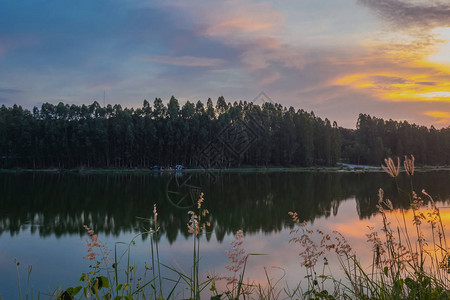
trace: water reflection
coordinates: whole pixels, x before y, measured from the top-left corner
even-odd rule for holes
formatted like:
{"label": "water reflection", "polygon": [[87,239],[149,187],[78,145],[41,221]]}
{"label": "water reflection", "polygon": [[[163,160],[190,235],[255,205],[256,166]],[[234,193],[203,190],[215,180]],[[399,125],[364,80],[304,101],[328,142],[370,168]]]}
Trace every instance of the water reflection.
{"label": "water reflection", "polygon": [[[201,237],[201,266],[203,279],[212,270],[218,275],[228,275],[225,266],[229,263],[225,251],[230,249],[230,243],[237,228],[245,231],[244,246],[248,253],[263,253],[268,255],[251,257],[246,270],[246,275],[257,283],[265,284],[266,280],[263,267],[268,267],[269,275],[278,279],[285,274],[284,280],[292,287],[305,277],[304,268],[300,268],[299,246],[288,242],[291,237],[289,227],[293,226],[287,211],[298,211],[301,219],[310,221],[314,227],[328,231],[337,230],[345,236],[358,255],[363,266],[371,266],[371,246],[366,241],[367,225],[380,230],[381,218],[376,212],[378,187],[384,188],[386,197],[392,199],[396,208],[408,206],[409,200],[405,196],[397,198],[395,182],[384,173],[284,173],[162,174],[119,174],[97,175],[26,173],[0,175],[0,299],[17,299],[17,283],[15,273],[14,257],[20,258],[22,269],[22,278],[26,278],[26,266],[33,265],[32,283],[35,291],[53,290],[57,282],[64,287],[76,284],[81,273],[88,271],[90,262],[82,259],[86,254],[84,223],[94,228],[103,242],[112,249],[118,241],[129,243],[141,229],[143,224],[136,216],[151,216],[154,202],[158,205],[159,221],[161,228],[160,254],[163,262],[189,273],[192,261],[192,237],[188,238],[186,223],[188,219],[187,212],[201,190],[205,193],[206,204],[211,213],[213,232]],[[450,200],[449,171],[415,173],[414,184],[417,190],[426,189],[442,207]],[[149,240],[144,237],[133,246],[132,258],[141,273],[150,255]],[[408,178],[402,174],[398,179],[399,187],[409,187]],[[328,256],[331,267],[340,265],[335,256]],[[441,212],[446,225],[450,220],[450,213]],[[339,276],[340,268],[331,270],[335,276]],[[390,216],[399,218],[394,210]],[[167,278],[173,278],[173,274],[168,273]]]}
{"label": "water reflection", "polygon": [[[116,236],[124,232],[139,232],[143,224],[136,216],[151,217],[154,202],[158,207],[161,229],[171,244],[179,235],[188,236],[186,225],[187,211],[202,190],[205,194],[206,204],[210,212],[214,232],[218,241],[222,241],[225,235],[241,229],[248,233],[261,231],[266,233],[281,231],[290,221],[287,212],[298,211],[300,219],[314,222],[316,219],[336,215],[344,199],[355,198],[358,219],[366,219],[376,214],[377,194],[378,188],[383,188],[387,198],[396,199],[394,207],[406,207],[409,203],[408,197],[398,198],[394,181],[383,173],[335,173],[317,172],[307,173],[294,172],[290,173],[234,173],[210,174],[126,174],[90,175],[29,173],[0,175],[0,185],[2,189],[0,205],[0,234],[16,235],[23,229],[29,227],[32,234],[38,234],[43,237],[51,235],[58,237],[68,234],[84,234],[83,225],[86,224],[95,228],[98,233]],[[438,201],[449,201],[450,187],[447,183],[450,174],[447,170],[423,173],[418,172],[414,177],[414,184],[420,191],[423,187]],[[408,178],[403,174],[399,178],[399,186],[409,186]]]}

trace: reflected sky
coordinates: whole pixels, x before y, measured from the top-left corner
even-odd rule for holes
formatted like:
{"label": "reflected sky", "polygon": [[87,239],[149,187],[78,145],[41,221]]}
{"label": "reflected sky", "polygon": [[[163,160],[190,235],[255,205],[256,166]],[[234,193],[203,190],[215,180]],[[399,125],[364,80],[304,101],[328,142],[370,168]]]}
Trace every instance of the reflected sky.
{"label": "reflected sky", "polygon": [[[1,183],[5,190],[0,206],[0,295],[5,299],[18,299],[18,289],[14,259],[18,257],[23,296],[26,287],[27,265],[34,265],[29,284],[34,293],[53,290],[58,286],[65,287],[79,284],[78,279],[82,272],[89,271],[90,262],[82,259],[87,253],[83,223],[90,221],[88,225],[98,232],[100,240],[112,250],[117,241],[129,243],[141,230],[145,223],[135,218],[145,210],[152,211],[154,199],[157,204],[162,236],[159,242],[160,258],[162,262],[189,274],[192,263],[193,239],[187,232],[186,223],[188,219],[187,210],[175,208],[168,203],[165,193],[170,178],[163,176],[134,175],[124,176],[36,175],[0,175]],[[392,189],[392,180],[382,173],[352,174],[326,173],[296,173],[240,174],[221,174],[212,182],[200,176],[194,179],[205,192],[206,206],[211,213],[212,226],[208,235],[201,238],[201,270],[203,278],[209,274],[224,276],[232,275],[224,268],[229,262],[226,252],[231,246],[236,230],[243,228],[245,236],[243,247],[249,253],[266,254],[249,258],[245,277],[259,283],[266,283],[265,266],[270,277],[276,280],[280,279],[279,289],[287,284],[292,287],[306,274],[301,265],[298,245],[290,243],[292,223],[287,212],[296,210],[302,219],[314,227],[328,232],[336,230],[344,235],[365,266],[369,266],[371,262],[371,245],[367,243],[368,226],[380,230],[381,218],[376,211],[378,187],[384,187],[387,197],[399,200],[394,202],[396,209],[391,215],[399,219],[400,208],[404,206],[405,199],[397,198]],[[449,172],[429,172],[416,174],[414,185],[426,188],[441,206],[448,206],[449,187],[444,184]],[[150,241],[148,236],[138,236],[130,254],[140,276],[144,276],[144,264],[150,264]],[[333,274],[339,277],[338,263],[334,255],[327,255]],[[450,223],[450,210],[442,209],[443,222]],[[165,275],[170,278],[178,279],[173,272],[167,271]],[[406,219],[411,220],[411,212],[406,210]],[[406,178],[400,177],[399,184],[407,183]],[[218,282],[218,287],[225,288],[225,282]],[[120,264],[122,272],[125,264]]]}

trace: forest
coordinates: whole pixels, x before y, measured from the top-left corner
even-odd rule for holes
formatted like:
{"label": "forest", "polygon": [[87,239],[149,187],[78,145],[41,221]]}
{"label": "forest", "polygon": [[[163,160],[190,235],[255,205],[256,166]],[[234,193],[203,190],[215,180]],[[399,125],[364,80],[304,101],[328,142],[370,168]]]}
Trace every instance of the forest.
{"label": "forest", "polygon": [[450,126],[440,129],[436,129],[433,125],[429,128],[404,121],[385,120],[365,114],[360,114],[356,124],[356,130],[340,128],[342,143],[342,160],[357,164],[380,165],[385,157],[398,157],[402,158],[405,155],[413,154],[417,164],[422,165],[442,166],[450,164]]}
{"label": "forest", "polygon": [[310,112],[269,102],[259,105],[244,101],[227,102],[222,96],[215,103],[209,98],[205,104],[200,101],[195,103],[188,101],[182,106],[173,95],[166,106],[159,97],[151,103],[145,99],[141,108],[122,108],[120,104],[101,106],[95,101],[89,105],[76,105],[43,103],[40,108],[35,107],[30,111],[17,105],[10,107],[0,106],[0,168],[30,168],[34,169],[51,168],[149,168],[155,166],[171,166],[179,164],[192,168],[221,168],[255,166],[303,166],[333,166],[340,162],[380,165],[385,157],[414,154],[417,163],[425,165],[450,165],[450,127],[439,129],[390,120],[386,121],[360,113],[355,130],[343,128]]}

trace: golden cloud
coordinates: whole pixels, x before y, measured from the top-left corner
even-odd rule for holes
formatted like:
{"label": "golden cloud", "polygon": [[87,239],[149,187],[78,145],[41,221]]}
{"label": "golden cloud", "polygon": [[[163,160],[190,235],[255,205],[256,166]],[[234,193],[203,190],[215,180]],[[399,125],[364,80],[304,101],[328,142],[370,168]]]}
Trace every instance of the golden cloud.
{"label": "golden cloud", "polygon": [[436,111],[428,111],[423,114],[437,119],[434,123],[439,124],[450,125],[450,112]]}
{"label": "golden cloud", "polygon": [[[365,44],[364,46],[370,49],[363,60],[364,64],[358,66],[354,73],[347,73],[333,80],[332,84],[348,87],[362,91],[381,100],[397,102],[416,102],[421,101],[450,102],[450,66],[441,60],[441,53],[448,43],[450,46],[450,33],[448,37],[442,34],[450,31],[440,30],[439,39],[432,36],[413,37],[402,34],[392,36],[383,40]],[[392,42],[392,38],[397,38],[398,42]],[[449,38],[444,40],[443,37]]]}
{"label": "golden cloud", "polygon": [[332,84],[349,87],[381,100],[396,102],[450,102],[450,14],[450,3],[435,3],[411,2],[399,0],[359,0],[358,2],[370,8],[382,19],[386,21],[391,25],[389,30],[385,30],[362,41],[361,46],[368,50],[366,55],[355,59],[364,63],[357,66],[349,63],[350,69],[333,80]]}
{"label": "golden cloud", "polygon": [[390,101],[406,101],[410,102],[425,101],[450,102],[450,82],[436,78],[431,75],[422,75],[390,73],[359,73],[345,76],[334,81],[334,84],[348,86],[352,88],[365,90],[368,93],[376,96],[380,99]]}

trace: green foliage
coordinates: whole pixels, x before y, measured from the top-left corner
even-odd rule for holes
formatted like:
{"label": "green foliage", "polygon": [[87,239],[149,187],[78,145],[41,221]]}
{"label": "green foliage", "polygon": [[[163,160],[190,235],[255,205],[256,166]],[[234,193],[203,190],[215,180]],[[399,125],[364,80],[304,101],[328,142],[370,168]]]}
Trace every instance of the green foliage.
{"label": "green foliage", "polygon": [[75,296],[79,293],[82,288],[81,284],[80,286],[74,287],[76,288],[70,287],[68,288],[64,291],[58,296],[58,300],[70,300],[74,299]]}
{"label": "green foliage", "polygon": [[340,128],[342,139],[342,158],[351,163],[362,164],[380,165],[385,157],[392,156],[402,157],[407,154],[414,154],[417,163],[431,165],[450,165],[450,127],[444,128],[437,130],[432,126],[429,128],[404,121],[385,120],[365,114],[360,114],[357,123],[357,129],[355,130]]}
{"label": "green foliage", "polygon": [[[215,106],[210,98],[205,105],[200,101],[195,105],[188,101],[181,107],[177,99],[173,95],[165,106],[160,98],[154,99],[153,106],[145,99],[142,107],[135,109],[123,108],[119,105],[102,107],[96,102],[79,106],[60,103],[56,105],[45,103],[39,108],[35,107],[31,112],[16,105],[12,107],[0,106],[0,168],[110,168],[147,168],[154,165],[165,166],[179,164],[198,167],[197,156],[207,144],[216,140],[218,132],[232,124],[240,130],[244,130],[240,142],[250,146],[237,158],[226,163],[222,167],[233,167],[243,165],[265,166],[270,165],[297,166],[325,165],[332,166],[340,159],[341,143],[340,133],[336,125],[331,126],[330,121],[324,120],[302,110],[295,111],[292,107],[288,109],[278,104],[265,103],[261,106],[245,102],[227,103],[224,97],[219,97]],[[251,128],[252,133],[245,132],[245,128]],[[252,139],[252,134],[256,135],[256,139]]]}
{"label": "green foliage", "polygon": [[419,164],[450,165],[450,128],[428,128],[403,121],[384,120],[365,114],[359,114],[356,130],[339,128],[335,122],[331,123],[301,109],[296,111],[293,107],[287,108],[279,104],[265,103],[261,106],[245,102],[227,103],[223,97],[218,98],[216,105],[209,98],[205,106],[200,100],[195,105],[188,101],[181,107],[177,99],[173,95],[165,106],[160,98],[154,99],[153,106],[145,99],[141,108],[123,108],[119,105],[101,107],[97,102],[80,106],[59,103],[55,105],[46,102],[39,108],[35,107],[31,112],[17,105],[0,107],[0,168],[130,168],[181,164],[193,167],[197,167],[196,155],[210,142],[214,141],[218,132],[233,122],[242,121],[256,132],[258,137],[240,159],[229,163],[226,167],[245,165],[264,166],[310,166],[315,165],[334,166],[341,158],[350,163],[380,165],[383,158],[391,155],[402,156],[407,152],[414,154]]}

